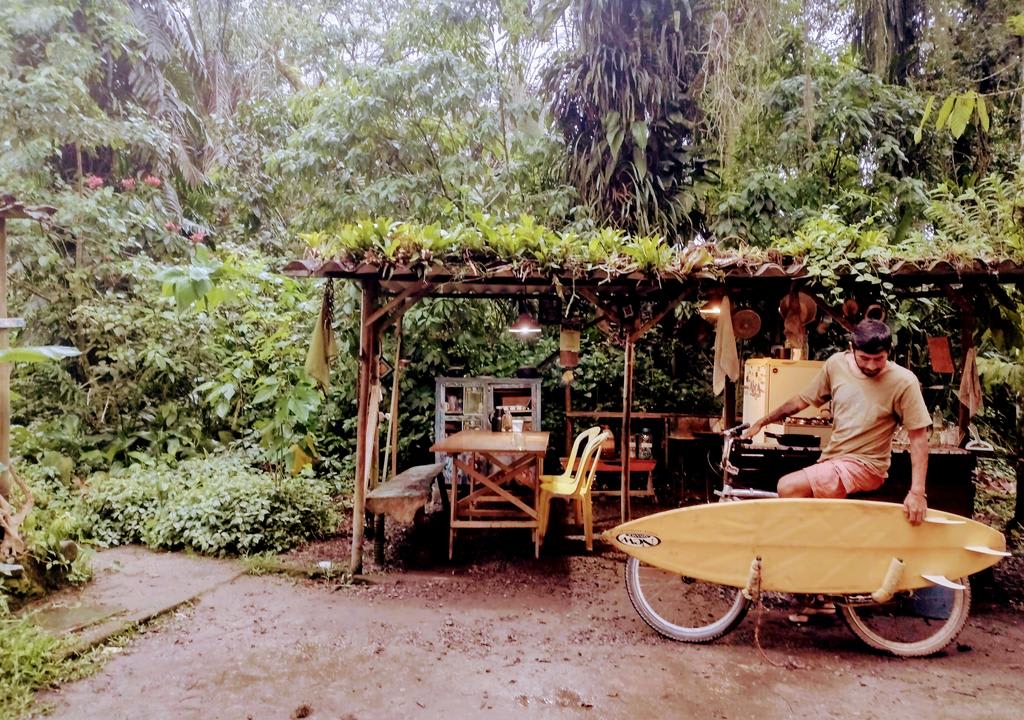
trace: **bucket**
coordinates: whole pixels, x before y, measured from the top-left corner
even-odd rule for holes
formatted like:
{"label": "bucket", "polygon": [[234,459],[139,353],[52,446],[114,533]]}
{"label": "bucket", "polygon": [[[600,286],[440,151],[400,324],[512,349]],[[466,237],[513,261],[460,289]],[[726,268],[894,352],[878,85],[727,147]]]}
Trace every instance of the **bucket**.
{"label": "bucket", "polygon": [[948,588],[937,586],[933,586],[920,589],[915,591],[910,601],[910,607],[915,614],[921,617],[940,620],[948,619],[951,615],[954,601],[954,591]]}

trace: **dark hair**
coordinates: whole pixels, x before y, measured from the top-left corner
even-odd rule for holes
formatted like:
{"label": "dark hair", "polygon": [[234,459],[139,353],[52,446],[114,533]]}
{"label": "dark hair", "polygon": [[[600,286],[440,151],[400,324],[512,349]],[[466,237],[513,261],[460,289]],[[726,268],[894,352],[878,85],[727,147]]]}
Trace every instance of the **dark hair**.
{"label": "dark hair", "polygon": [[854,348],[866,353],[873,354],[890,351],[892,346],[892,336],[889,327],[883,322],[872,319],[864,319],[856,325],[851,336],[851,341]]}

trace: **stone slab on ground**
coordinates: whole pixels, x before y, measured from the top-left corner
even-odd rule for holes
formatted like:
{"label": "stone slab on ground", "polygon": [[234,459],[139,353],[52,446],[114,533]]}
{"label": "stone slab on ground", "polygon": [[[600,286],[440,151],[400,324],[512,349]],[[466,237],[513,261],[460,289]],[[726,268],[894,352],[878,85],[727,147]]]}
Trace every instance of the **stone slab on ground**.
{"label": "stone slab on ground", "polygon": [[71,652],[81,651],[129,628],[134,624],[144,622],[170,611],[208,591],[243,574],[245,570],[239,561],[217,559],[180,553],[156,552],[140,546],[125,546],[97,552],[92,563],[94,576],[91,582],[79,587],[65,589],[26,609],[38,625],[51,633],[70,639]]}

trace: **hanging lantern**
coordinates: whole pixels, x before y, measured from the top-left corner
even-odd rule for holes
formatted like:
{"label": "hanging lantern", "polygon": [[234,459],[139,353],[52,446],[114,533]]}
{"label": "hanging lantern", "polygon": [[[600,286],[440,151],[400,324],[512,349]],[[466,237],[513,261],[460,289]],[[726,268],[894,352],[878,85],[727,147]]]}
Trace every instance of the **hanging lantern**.
{"label": "hanging lantern", "polygon": [[559,363],[564,368],[576,368],[579,364],[580,334],[579,330],[562,327],[560,332],[559,357]]}

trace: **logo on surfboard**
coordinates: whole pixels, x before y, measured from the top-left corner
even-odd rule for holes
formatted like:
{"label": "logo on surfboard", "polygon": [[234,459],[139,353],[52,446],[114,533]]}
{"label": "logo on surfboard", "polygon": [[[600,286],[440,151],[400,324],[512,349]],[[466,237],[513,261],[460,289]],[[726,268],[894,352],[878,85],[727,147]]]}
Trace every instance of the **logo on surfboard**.
{"label": "logo on surfboard", "polygon": [[654,535],[648,533],[634,532],[627,532],[616,535],[616,540],[621,544],[634,547],[653,547],[661,544],[661,539]]}

